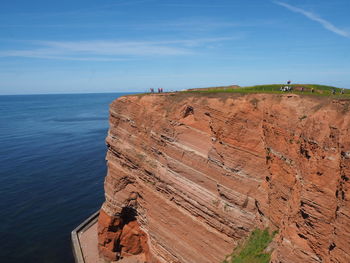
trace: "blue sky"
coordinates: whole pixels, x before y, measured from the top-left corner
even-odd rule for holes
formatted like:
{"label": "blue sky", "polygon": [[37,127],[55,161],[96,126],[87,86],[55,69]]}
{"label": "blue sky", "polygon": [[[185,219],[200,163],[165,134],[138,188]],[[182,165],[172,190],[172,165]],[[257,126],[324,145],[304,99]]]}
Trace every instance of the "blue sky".
{"label": "blue sky", "polygon": [[244,85],[271,83],[282,83],[289,79],[299,83],[318,83],[350,88],[350,20],[349,16],[350,0],[248,0],[221,0],[104,0],[96,1],[88,0],[64,1],[6,0],[0,2],[0,94],[69,93],[140,91],[161,87],[167,90],[235,84]]}

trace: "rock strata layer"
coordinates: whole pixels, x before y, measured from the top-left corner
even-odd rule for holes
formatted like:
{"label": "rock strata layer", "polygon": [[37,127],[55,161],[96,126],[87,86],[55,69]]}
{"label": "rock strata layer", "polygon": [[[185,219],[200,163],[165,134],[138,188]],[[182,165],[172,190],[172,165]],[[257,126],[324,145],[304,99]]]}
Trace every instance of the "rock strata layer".
{"label": "rock strata layer", "polygon": [[350,113],[350,101],[319,97],[311,97],[288,94],[259,94],[243,95],[226,93],[210,94],[188,93],[123,96],[110,105],[110,129],[106,140],[108,148],[107,156],[108,172],[105,181],[105,199],[99,218],[99,251],[106,259],[114,260],[136,256],[140,262],[179,262],[183,263],[204,262],[220,262],[232,251],[238,240],[248,235],[251,230],[257,227],[268,227],[280,230],[274,240],[272,262],[350,262]]}

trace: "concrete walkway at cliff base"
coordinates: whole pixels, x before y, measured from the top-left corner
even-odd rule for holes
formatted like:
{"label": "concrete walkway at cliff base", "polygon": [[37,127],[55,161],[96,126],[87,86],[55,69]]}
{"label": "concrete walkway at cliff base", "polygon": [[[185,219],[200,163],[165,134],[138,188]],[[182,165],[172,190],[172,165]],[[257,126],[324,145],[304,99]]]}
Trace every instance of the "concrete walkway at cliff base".
{"label": "concrete walkway at cliff base", "polygon": [[[111,261],[107,261],[99,257],[98,248],[98,218],[99,212],[96,212],[82,223],[78,227],[72,231],[72,241],[74,257],[76,263],[108,263]],[[137,256],[133,256],[114,261],[110,263],[140,263],[145,262]]]}

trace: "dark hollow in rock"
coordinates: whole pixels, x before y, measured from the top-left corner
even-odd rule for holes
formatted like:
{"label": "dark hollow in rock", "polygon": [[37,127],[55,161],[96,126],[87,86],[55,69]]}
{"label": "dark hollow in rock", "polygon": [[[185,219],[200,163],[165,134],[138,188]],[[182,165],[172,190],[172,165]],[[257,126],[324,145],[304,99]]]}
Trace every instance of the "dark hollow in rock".
{"label": "dark hollow in rock", "polygon": [[194,114],[194,110],[192,106],[187,106],[184,111],[183,114],[183,118],[188,117],[186,116],[192,115]]}

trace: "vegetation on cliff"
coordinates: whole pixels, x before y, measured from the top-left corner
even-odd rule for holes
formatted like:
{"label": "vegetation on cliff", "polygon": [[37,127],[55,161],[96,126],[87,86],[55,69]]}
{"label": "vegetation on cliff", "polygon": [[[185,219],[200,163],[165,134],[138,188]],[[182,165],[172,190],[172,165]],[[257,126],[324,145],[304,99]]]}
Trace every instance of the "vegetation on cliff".
{"label": "vegetation on cliff", "polygon": [[[200,89],[195,89],[184,91],[186,92],[190,92],[213,93],[221,92],[240,93],[286,93],[288,92],[280,91],[281,87],[286,86],[286,84],[270,84],[266,85],[259,85],[243,87],[235,86],[228,86],[216,87]],[[329,96],[331,95],[339,97],[345,97],[350,98],[350,90],[344,88],[344,94],[341,94],[342,90],[343,89],[331,86],[312,84],[293,84],[288,86],[292,87],[292,90],[287,93],[306,94],[324,96]],[[335,91],[335,95],[332,94],[333,90]]]}
{"label": "vegetation on cliff", "polygon": [[266,263],[270,262],[270,255],[271,251],[269,252],[265,251],[271,242],[276,232],[270,234],[268,229],[263,230],[257,229],[250,234],[247,240],[243,242],[236,247],[231,255],[227,256],[223,263]]}

